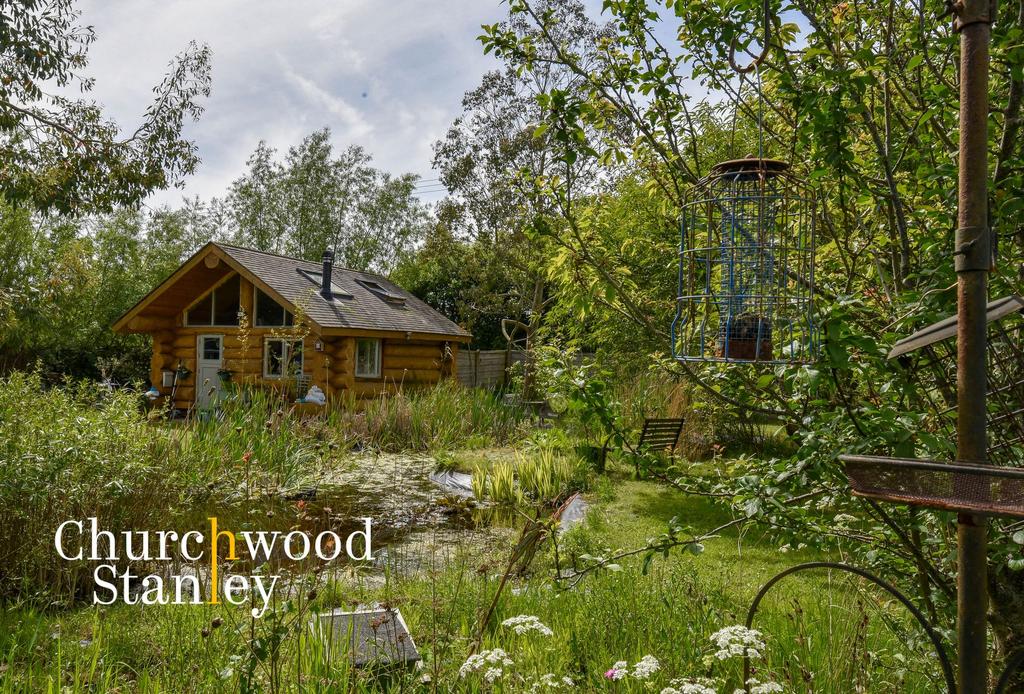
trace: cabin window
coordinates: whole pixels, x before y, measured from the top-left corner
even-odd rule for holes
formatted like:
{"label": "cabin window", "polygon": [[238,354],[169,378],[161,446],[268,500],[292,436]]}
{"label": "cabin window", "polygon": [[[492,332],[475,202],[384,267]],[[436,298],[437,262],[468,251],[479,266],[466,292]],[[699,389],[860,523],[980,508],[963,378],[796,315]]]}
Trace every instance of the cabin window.
{"label": "cabin window", "polygon": [[381,374],[381,340],[377,339],[358,339],[356,343],[355,376],[363,378],[379,378]]}
{"label": "cabin window", "polygon": [[260,327],[280,327],[293,325],[293,315],[272,298],[257,287],[255,291],[255,326]]}
{"label": "cabin window", "polygon": [[293,340],[285,338],[265,338],[264,345],[263,374],[265,378],[279,378],[287,376],[296,376],[302,374],[303,364],[303,342],[299,340]]}
{"label": "cabin window", "polygon": [[206,326],[229,327],[239,325],[240,293],[240,277],[236,274],[213,290],[186,311],[185,322],[186,326]]}

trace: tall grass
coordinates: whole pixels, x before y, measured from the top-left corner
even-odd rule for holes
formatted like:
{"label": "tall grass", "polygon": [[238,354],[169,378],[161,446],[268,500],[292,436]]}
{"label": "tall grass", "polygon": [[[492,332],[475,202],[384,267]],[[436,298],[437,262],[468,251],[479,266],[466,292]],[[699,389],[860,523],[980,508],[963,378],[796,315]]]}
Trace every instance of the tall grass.
{"label": "tall grass", "polygon": [[[422,573],[385,572],[384,583],[326,585],[314,599],[306,589],[292,591],[294,602],[282,600],[262,624],[251,625],[242,606],[159,607],[119,606],[52,615],[23,607],[0,613],[0,660],[8,667],[0,681],[0,694],[46,690],[75,692],[180,691],[184,680],[193,691],[238,691],[251,665],[260,691],[382,692],[393,691],[524,692],[546,674],[572,678],[575,692],[658,692],[678,678],[715,677],[717,692],[730,693],[742,686],[742,661],[737,658],[717,659],[709,636],[723,627],[741,622],[756,586],[785,563],[770,546],[732,534],[710,542],[703,556],[675,554],[655,561],[645,571],[639,561],[624,563],[620,571],[593,574],[572,591],[551,588],[551,550],[539,552],[531,574],[520,578],[501,595],[494,618],[485,630],[480,650],[502,648],[513,662],[491,686],[481,672],[459,675],[477,628],[481,605],[488,604],[499,580],[492,567],[508,554],[509,544],[497,542],[494,552],[444,547],[448,560]],[[824,573],[787,578],[784,588],[764,601],[755,626],[764,633],[764,656],[754,661],[756,678],[783,683],[785,691],[830,694],[940,691],[934,679],[936,664],[905,612],[855,579]],[[319,639],[290,616],[358,603],[378,601],[399,607],[426,662],[423,671],[394,673],[390,680],[371,669],[352,670],[343,658],[332,658]],[[651,517],[637,519],[633,509],[678,501],[644,482],[621,484],[615,504],[601,504],[592,519],[574,531],[595,547],[636,543],[653,528]],[[604,674],[619,660],[633,665],[647,654],[657,658],[661,667],[648,679],[611,680]],[[532,615],[553,631],[551,637],[535,632],[517,634],[501,622],[519,615]],[[255,650],[280,626],[288,626],[272,649]],[[423,672],[431,673],[428,687],[420,679]],[[690,511],[709,510],[697,504]]]}
{"label": "tall grass", "polygon": [[581,459],[552,446],[539,446],[522,451],[516,451],[514,460],[500,460],[489,465],[478,464],[473,471],[472,480],[474,495],[478,498],[505,504],[516,504],[528,501],[539,504],[553,505],[573,492],[586,487],[587,468]]}
{"label": "tall grass", "polygon": [[330,426],[347,432],[364,445],[386,451],[417,450],[443,450],[458,447],[503,446],[513,442],[521,432],[525,419],[522,409],[504,404],[492,393],[479,389],[467,389],[449,379],[432,388],[403,391],[393,394],[386,394],[361,402],[358,406],[331,410],[326,416]]}
{"label": "tall grass", "polygon": [[504,444],[513,438],[522,420],[521,413],[502,406],[492,395],[446,383],[435,389],[372,399],[363,409],[325,408],[319,416],[306,417],[275,393],[256,390],[236,391],[222,401],[217,411],[170,423],[144,413],[139,395],[128,391],[109,391],[85,381],[48,389],[37,374],[16,372],[0,379],[0,595],[67,601],[92,589],[89,568],[84,562],[65,562],[53,550],[54,531],[64,521],[97,517],[103,529],[114,531],[172,528],[177,515],[207,503],[231,504],[312,484],[324,471],[348,464],[349,449],[356,444],[386,450],[425,450],[455,446]]}

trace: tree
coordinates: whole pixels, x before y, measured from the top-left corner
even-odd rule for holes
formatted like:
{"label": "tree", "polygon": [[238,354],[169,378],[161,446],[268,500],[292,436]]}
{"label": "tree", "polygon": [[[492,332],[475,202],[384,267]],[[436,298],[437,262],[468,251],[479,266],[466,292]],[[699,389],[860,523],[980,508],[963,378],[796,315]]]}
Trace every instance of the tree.
{"label": "tree", "polygon": [[502,255],[491,247],[492,242],[487,238],[473,240],[456,238],[443,223],[438,223],[421,247],[399,264],[390,278],[437,310],[472,333],[474,346],[480,349],[505,349],[507,344],[501,332],[501,320],[508,318],[526,320],[523,308],[529,305],[529,296],[523,297],[520,278],[513,267],[501,261]]}
{"label": "tree", "polygon": [[[520,289],[515,294],[522,304],[507,317],[516,321],[516,338],[524,340],[527,351],[532,351],[546,311],[554,299],[548,279],[548,249],[551,229],[560,229],[565,219],[558,208],[586,194],[596,184],[594,160],[577,155],[586,146],[587,133],[581,131],[569,136],[545,125],[542,102],[554,93],[561,102],[575,98],[580,80],[548,57],[550,51],[540,35],[515,11],[505,21],[487,29],[502,32],[537,51],[541,58],[529,65],[511,64],[505,69],[486,74],[478,87],[463,96],[463,113],[434,147],[434,166],[450,194],[440,205],[439,217],[455,235],[475,242],[473,249],[494,254],[489,264],[504,266],[509,277],[515,277]],[[600,33],[579,2],[546,2],[559,43],[585,52]],[[530,389],[531,371],[528,367],[523,388]]]}
{"label": "tree", "polygon": [[267,251],[282,251],[285,235],[281,183],[281,165],[275,161],[275,150],[267,145],[265,141],[260,141],[256,149],[247,161],[248,173],[234,181],[227,195],[227,203],[235,231],[234,242],[240,245]]}
{"label": "tree", "polygon": [[338,263],[357,269],[388,273],[425,235],[428,217],[425,209],[413,195],[416,177],[410,174],[393,177],[373,167],[371,156],[358,146],[350,146],[335,155],[329,129],[325,128],[312,133],[288,151],[283,161],[276,161],[276,151],[261,142],[248,161],[249,171],[233,183],[224,205],[234,241],[246,246],[318,261],[326,248],[334,249]]}
{"label": "tree", "polygon": [[[790,160],[798,176],[810,181],[818,200],[818,262],[815,293],[825,349],[818,365],[791,368],[694,366],[661,361],[667,375],[685,372],[696,398],[735,417],[769,416],[784,423],[800,449],[796,455],[754,456],[714,488],[698,490],[731,499],[738,513],[763,521],[790,539],[848,550],[916,592],[922,605],[949,620],[954,569],[947,552],[952,525],[938,514],[868,506],[850,495],[835,456],[844,450],[947,459],[950,443],[937,435],[936,421],[910,399],[914,380],[887,363],[882,345],[952,312],[955,296],[951,253],[956,201],[957,39],[950,22],[932,21],[942,8],[912,3],[826,3],[809,0],[787,5],[771,0],[767,28],[760,0],[717,0],[701,3],[670,0],[656,9],[643,0],[605,1],[610,31],[585,47],[562,39],[563,21],[544,0],[514,0],[508,5],[516,21],[484,27],[483,48],[500,56],[516,75],[553,67],[574,77],[575,90],[549,89],[537,95],[546,141],[575,143],[567,158],[586,158],[600,167],[597,177],[611,182],[606,191],[576,195],[567,177],[549,178],[547,196],[559,216],[544,230],[560,261],[551,268],[561,296],[574,301],[558,319],[599,306],[598,320],[633,325],[669,352],[657,297],[670,307],[673,287],[655,286],[660,273],[637,277],[638,263],[654,263],[659,253],[627,253],[632,242],[617,230],[654,212],[655,244],[665,242],[664,228],[678,219],[686,190],[720,160],[763,150],[765,156]],[[1002,6],[993,28],[990,147],[995,157],[991,223],[1013,242],[1000,244],[1002,272],[992,277],[993,296],[1009,294],[1024,271],[1024,196],[1021,192],[1022,151],[1019,131],[1024,89],[1024,50],[1020,40],[1024,1]],[[1010,541],[1011,533],[996,531],[992,544],[994,621],[999,644],[1008,650],[1024,642],[1020,629],[1024,590],[1020,549]],[[760,40],[766,52],[757,80],[738,77],[729,65],[730,45],[744,61]],[[853,527],[836,527],[836,513],[858,519]],[[640,185],[649,189],[650,202],[636,206]]]}
{"label": "tree", "polygon": [[175,58],[163,80],[154,90],[155,97],[137,130],[124,137],[116,123],[106,118],[98,105],[83,98],[65,96],[72,88],[88,94],[95,82],[81,75],[94,34],[92,28],[77,25],[80,13],[73,9],[73,0],[13,0],[0,5],[0,195],[13,203],[23,203],[39,210],[75,214],[137,204],[152,191],[170,186],[193,172],[199,160],[194,143],[180,136],[185,118],[198,118],[202,111],[199,98],[208,96],[210,87],[210,48],[193,44]]}

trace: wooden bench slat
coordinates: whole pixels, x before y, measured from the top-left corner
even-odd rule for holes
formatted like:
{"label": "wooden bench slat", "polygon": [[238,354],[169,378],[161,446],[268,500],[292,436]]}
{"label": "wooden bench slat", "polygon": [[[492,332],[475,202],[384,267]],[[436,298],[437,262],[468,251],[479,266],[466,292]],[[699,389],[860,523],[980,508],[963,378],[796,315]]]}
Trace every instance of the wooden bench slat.
{"label": "wooden bench slat", "polygon": [[639,445],[657,449],[663,449],[673,451],[677,445],[684,423],[682,418],[662,418],[658,419],[646,419],[639,441]]}

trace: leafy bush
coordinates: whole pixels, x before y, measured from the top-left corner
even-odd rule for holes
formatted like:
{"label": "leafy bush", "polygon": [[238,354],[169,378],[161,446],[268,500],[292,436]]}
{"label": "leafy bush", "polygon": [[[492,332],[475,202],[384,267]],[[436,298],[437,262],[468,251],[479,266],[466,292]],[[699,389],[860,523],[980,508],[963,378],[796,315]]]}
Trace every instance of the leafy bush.
{"label": "leafy bush", "polygon": [[140,414],[137,396],[127,392],[107,392],[86,381],[44,391],[38,374],[15,373],[0,381],[0,557],[0,585],[3,591],[32,594],[44,585],[50,593],[69,597],[81,589],[87,580],[83,562],[66,562],[53,551],[54,534],[58,525],[65,520],[97,517],[104,529],[147,529],[158,525],[164,511],[176,501],[178,493],[174,483],[182,457],[168,455],[168,438],[157,434]]}

